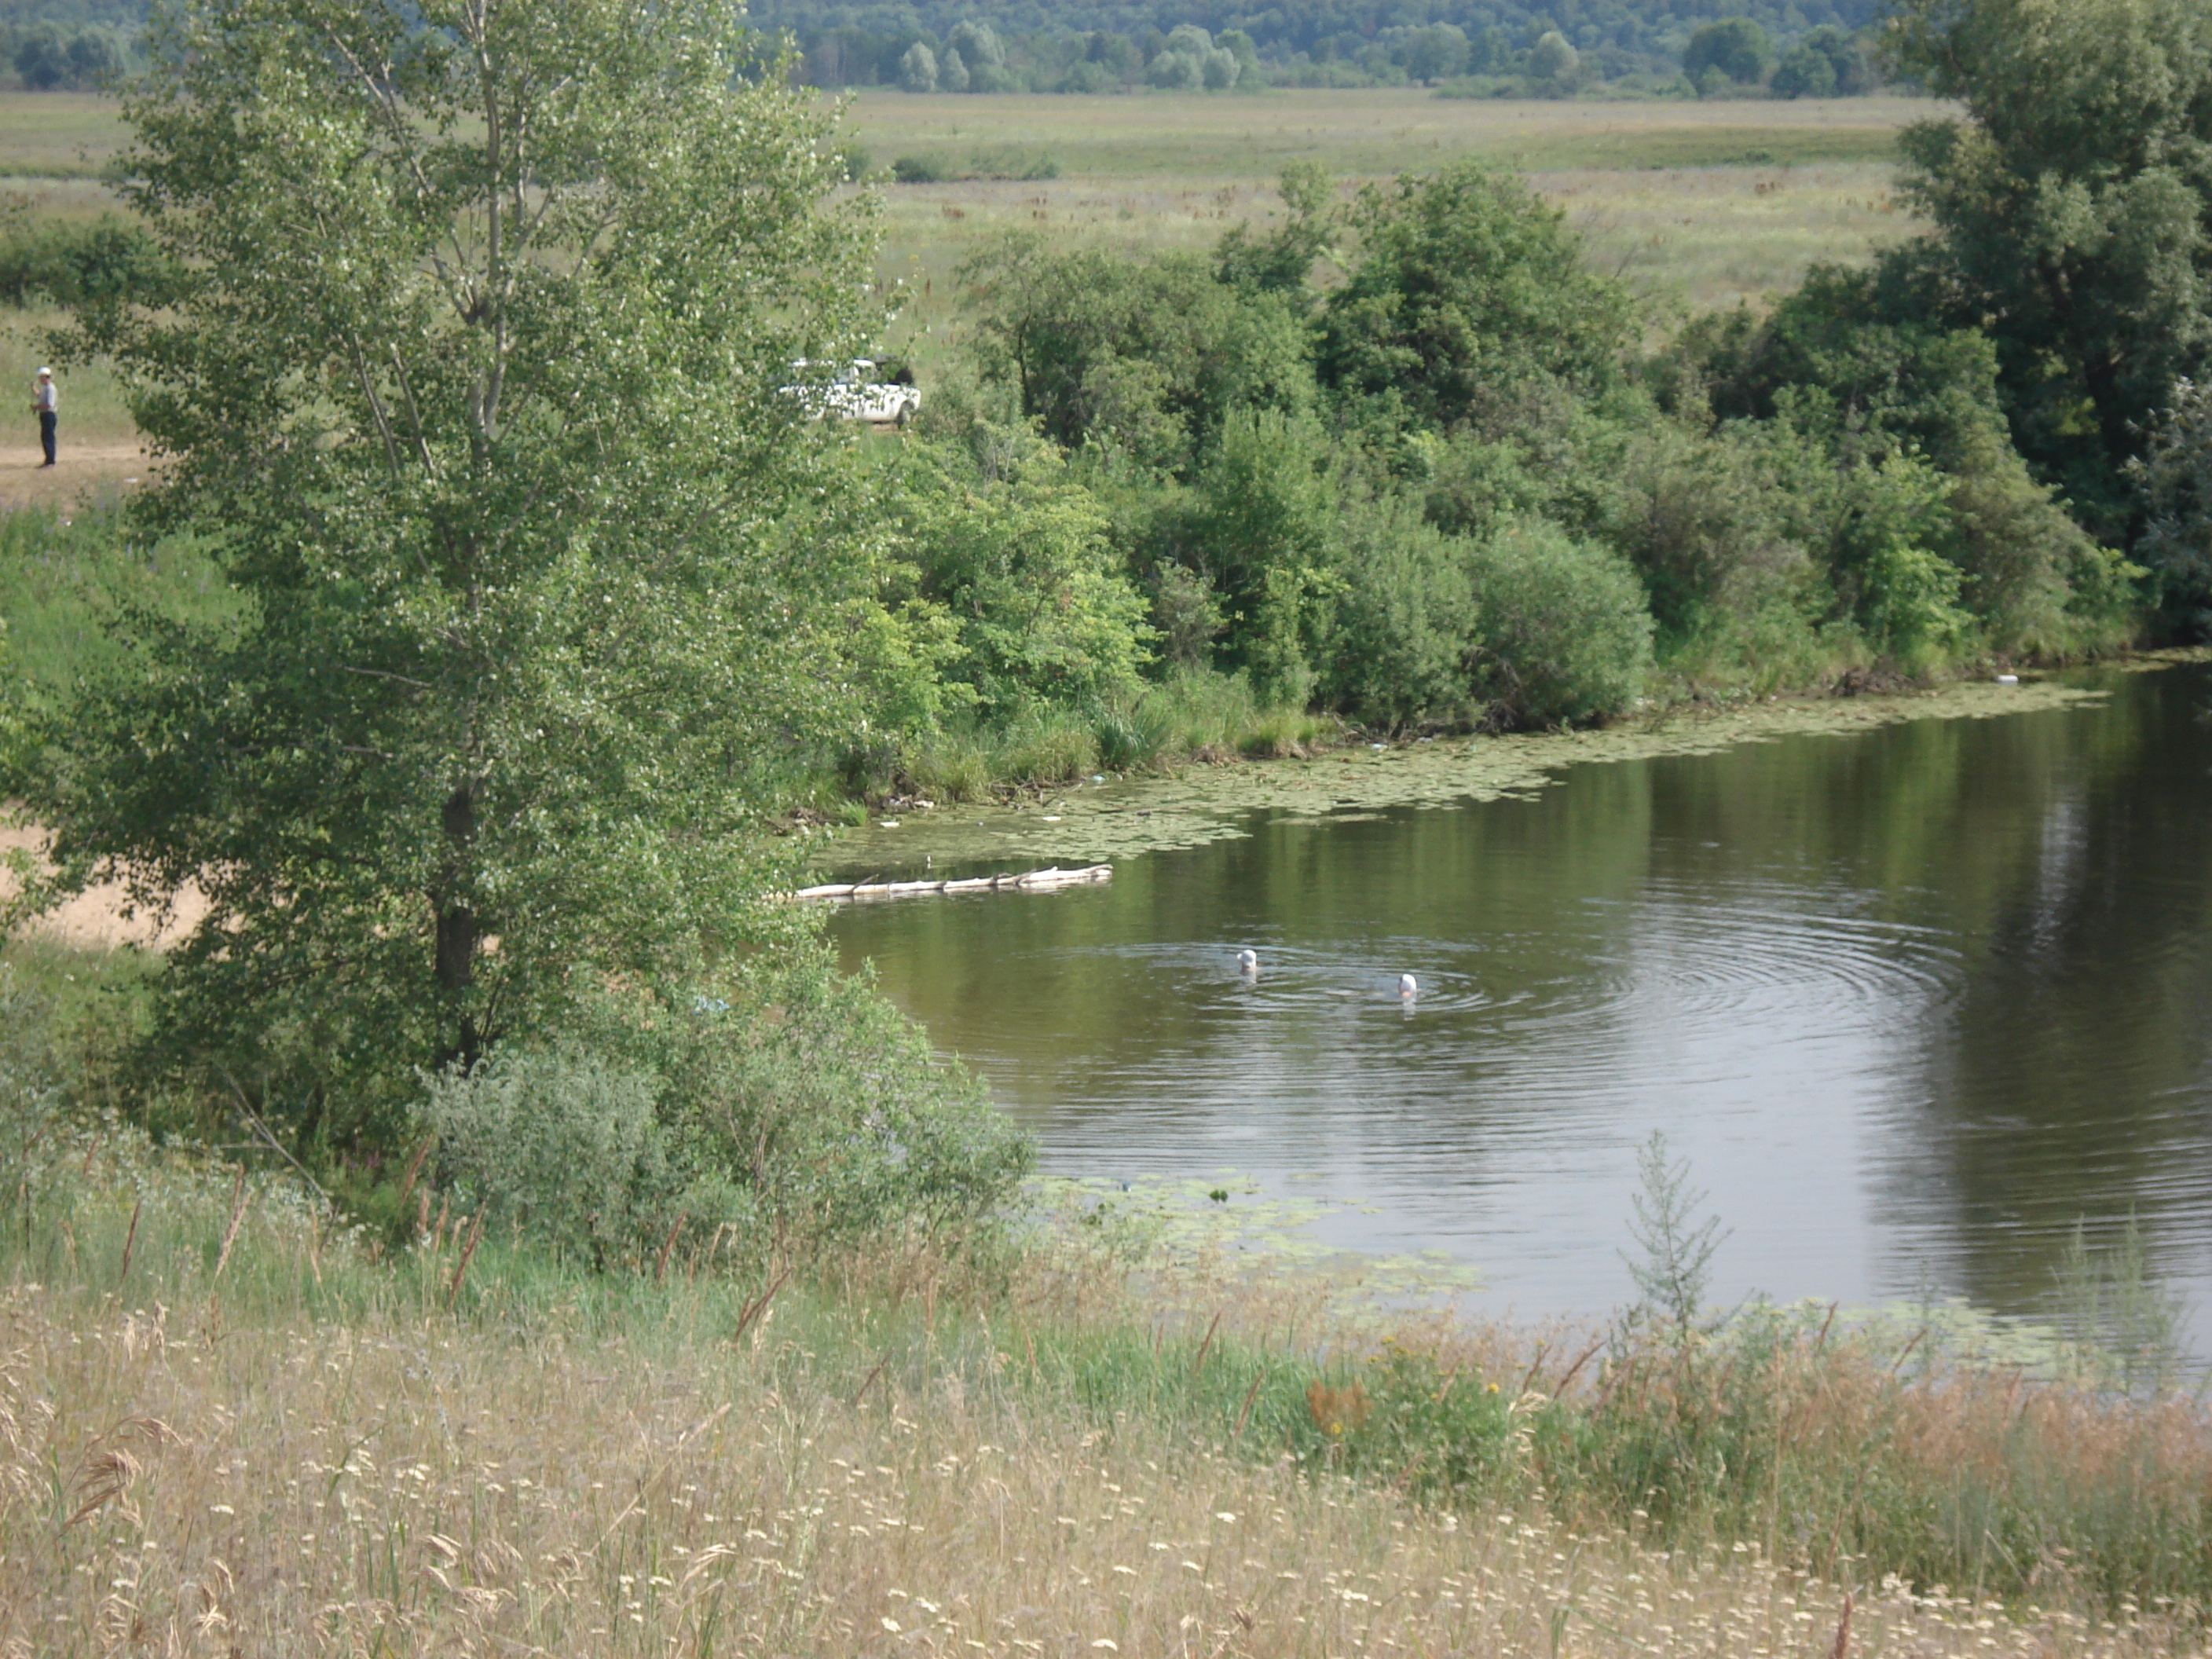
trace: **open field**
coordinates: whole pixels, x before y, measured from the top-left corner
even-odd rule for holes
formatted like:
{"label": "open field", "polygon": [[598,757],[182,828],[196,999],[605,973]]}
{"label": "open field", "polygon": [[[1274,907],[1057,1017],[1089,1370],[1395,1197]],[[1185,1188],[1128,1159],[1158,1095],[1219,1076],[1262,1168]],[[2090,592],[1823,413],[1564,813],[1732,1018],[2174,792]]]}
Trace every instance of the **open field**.
{"label": "open field", "polygon": [[[1346,175],[1376,176],[1472,151],[1523,170],[1783,165],[1889,160],[1896,129],[1937,107],[1911,99],[1610,102],[1440,99],[1419,89],[1282,90],[1236,97],[1162,94],[1096,97],[1029,94],[921,97],[872,88],[849,95],[848,128],[882,164],[902,154],[944,153],[961,160],[975,149],[1048,152],[1066,175],[1103,179],[1272,178],[1287,161],[1311,160]],[[96,94],[0,94],[0,178],[92,178],[126,137],[113,100]]]}
{"label": "open field", "polygon": [[[916,96],[871,89],[848,100],[845,129],[879,171],[902,155],[932,158],[950,174],[1057,172],[1051,179],[981,178],[933,185],[884,185],[885,240],[878,273],[908,290],[886,343],[911,356],[927,377],[959,342],[956,268],[983,239],[1011,228],[1151,249],[1204,250],[1236,221],[1269,218],[1279,207],[1272,185],[1286,161],[1311,159],[1352,183],[1474,155],[1522,171],[1585,235],[1593,263],[1628,280],[1659,320],[1788,289],[1818,259],[1854,261],[1905,233],[1911,222],[1888,192],[1897,129],[1936,107],[1914,100],[1613,103],[1447,100],[1413,89],[1277,91],[1252,96]],[[124,139],[112,100],[88,94],[0,94],[0,173],[38,215],[84,219],[113,205],[95,173]],[[64,385],[66,437],[99,445],[127,441],[132,428],[106,375],[95,368],[74,372]],[[40,350],[32,336],[52,318],[13,316],[0,336],[0,386],[27,380]],[[0,497],[17,501],[40,494],[8,477]]]}
{"label": "open field", "polygon": [[0,429],[0,508],[55,501],[94,455],[101,460],[100,477],[118,476],[115,465],[137,460],[136,429],[113,374],[104,365],[60,366],[58,379],[61,397],[58,467],[49,473],[38,469],[41,457],[36,418],[28,407],[36,369],[54,361],[44,333],[65,321],[61,313],[47,310],[21,312],[0,308],[0,391],[7,393]]}
{"label": "open field", "polygon": [[112,99],[97,93],[0,93],[0,179],[91,178],[124,143],[126,135]]}
{"label": "open field", "polygon": [[[1818,261],[1856,263],[1908,233],[1911,222],[1889,194],[1889,164],[1837,162],[1796,167],[1705,167],[1653,172],[1568,170],[1529,174],[1531,185],[1562,208],[1585,239],[1592,263],[1628,282],[1658,321],[1788,290]],[[1048,181],[969,181],[886,188],[885,242],[878,268],[884,283],[904,283],[908,292],[890,338],[926,372],[959,339],[957,269],[990,235],[1015,229],[1157,250],[1205,251],[1235,222],[1269,220],[1279,207],[1270,185],[1242,178],[1206,184],[1184,179],[1104,182],[1065,177]]]}
{"label": "open field", "polygon": [[851,95],[847,125],[878,165],[902,155],[938,154],[963,162],[973,155],[1048,155],[1065,176],[1103,180],[1271,180],[1288,161],[1310,160],[1346,176],[1374,177],[1474,154],[1527,172],[1589,167],[1652,168],[1886,161],[1893,156],[1896,130],[1939,107],[1925,100],[1888,98],[1759,101],[1600,103],[1449,100],[1411,88],[1274,91],[1247,97],[1003,95],[933,98],[873,88]]}
{"label": "open field", "polygon": [[1352,183],[1475,155],[1522,172],[1585,235],[1593,263],[1628,280],[1661,317],[1730,304],[1790,288],[1817,260],[1856,261],[1905,234],[1911,222],[1889,192],[1897,129],[1936,110],[1928,101],[1898,99],[1638,104],[1455,100],[1411,90],[1282,92],[1247,98],[918,97],[871,90],[850,100],[847,126],[878,169],[907,155],[936,161],[948,174],[1058,171],[1054,179],[975,179],[935,185],[887,185],[884,279],[905,282],[911,295],[892,336],[926,369],[943,355],[956,321],[954,270],[986,237],[1008,228],[1158,249],[1204,250],[1237,220],[1267,220],[1278,209],[1272,184],[1287,161],[1313,160]]}

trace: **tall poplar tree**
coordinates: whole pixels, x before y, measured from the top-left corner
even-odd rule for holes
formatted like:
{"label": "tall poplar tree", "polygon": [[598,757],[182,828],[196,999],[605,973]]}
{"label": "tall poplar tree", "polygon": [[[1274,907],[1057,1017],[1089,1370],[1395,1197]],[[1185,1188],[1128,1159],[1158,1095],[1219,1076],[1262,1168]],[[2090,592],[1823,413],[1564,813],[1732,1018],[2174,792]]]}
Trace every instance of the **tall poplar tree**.
{"label": "tall poplar tree", "polygon": [[615,986],[683,998],[704,959],[763,925],[757,817],[784,755],[843,717],[840,596],[859,586],[867,547],[835,526],[834,451],[785,391],[797,362],[842,360],[861,343],[871,204],[834,193],[842,169],[820,106],[772,74],[746,77],[748,39],[715,0],[176,0],[155,9],[148,74],[130,94],[126,194],[177,272],[172,289],[118,299],[77,318],[76,349],[114,360],[140,426],[167,461],[133,516],[134,534],[197,540],[236,590],[235,619],[207,630],[134,620],[132,672],[93,687],[47,732],[46,778],[28,808],[53,830],[65,884],[118,873],[146,903],[195,883],[212,908],[168,959],[161,1018],[177,1051],[219,1060],[307,1131],[343,1138],[326,1102],[356,1113],[411,1085],[414,1068],[471,1061],[507,1036],[545,1029],[574,996]]}
{"label": "tall poplar tree", "polygon": [[1948,324],[1984,328],[1997,344],[2003,393],[2016,445],[2047,480],[2061,485],[2098,532],[2120,541],[2138,526],[2122,478],[2155,413],[2168,404],[2178,378],[2203,375],[2212,361],[2212,11],[2200,0],[1895,0],[1888,25],[1892,56],[1937,94],[1960,100],[1964,113],[1918,122],[1905,131],[1905,195],[1935,225],[1934,235],[1892,256],[1891,265]]}

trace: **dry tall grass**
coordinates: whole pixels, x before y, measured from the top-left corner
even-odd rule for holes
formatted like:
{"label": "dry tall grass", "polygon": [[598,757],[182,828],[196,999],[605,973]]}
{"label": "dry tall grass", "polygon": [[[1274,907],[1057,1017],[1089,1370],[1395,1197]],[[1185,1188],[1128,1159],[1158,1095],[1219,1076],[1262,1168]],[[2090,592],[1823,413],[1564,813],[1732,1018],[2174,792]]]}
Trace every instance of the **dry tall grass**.
{"label": "dry tall grass", "polygon": [[[805,1654],[1301,1656],[1376,1654],[2137,1656],[2182,1650],[2156,1619],[2127,1608],[2113,1624],[1881,1583],[1859,1585],[1845,1643],[1843,1591],[1773,1565],[1755,1546],[1662,1552],[1628,1531],[1565,1528],[1534,1504],[1441,1510],[1285,1459],[1270,1465],[1131,1412],[1078,1416],[1035,1384],[1038,1348],[1000,1305],[962,1316],[923,1285],[904,1328],[882,1305],[787,1291],[763,1306],[679,1259],[663,1283],[574,1279],[530,1299],[527,1261],[489,1242],[462,1272],[463,1228],[441,1215],[436,1242],[378,1267],[279,1188],[191,1176],[137,1161],[97,1188],[42,1188],[6,1229],[19,1270],[0,1297],[0,1654]],[[106,1152],[87,1147],[81,1169],[95,1183]]]}
{"label": "dry tall grass", "polygon": [[[954,1377],[878,1379],[857,1399],[836,1389],[769,1317],[736,1345],[706,1334],[688,1354],[640,1356],[622,1342],[466,1329],[438,1319],[346,1325],[231,1325],[203,1307],[75,1309],[53,1291],[20,1284],[0,1304],[0,1652],[86,1652],[1053,1653],[1329,1655],[1364,1652],[1783,1655],[1829,1652],[1842,1617],[1840,1592],[1771,1566],[1750,1546],[1727,1554],[1645,1552],[1624,1535],[1576,1535],[1534,1514],[1435,1514],[1341,1483],[1034,1417],[1007,1390],[965,1388]],[[1850,1651],[1869,1655],[2119,1655],[2166,1651],[2155,1632],[1910,1594],[1893,1582],[1858,1597]]]}

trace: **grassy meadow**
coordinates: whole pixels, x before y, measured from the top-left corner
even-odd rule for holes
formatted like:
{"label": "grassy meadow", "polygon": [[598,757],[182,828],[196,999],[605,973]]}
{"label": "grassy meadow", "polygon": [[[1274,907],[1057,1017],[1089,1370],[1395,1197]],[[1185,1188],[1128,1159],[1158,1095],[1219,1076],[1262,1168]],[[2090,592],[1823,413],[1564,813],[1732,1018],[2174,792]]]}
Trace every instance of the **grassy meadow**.
{"label": "grassy meadow", "polygon": [[[2104,1495],[2106,1528],[2156,1550],[2155,1518],[2204,1473],[2203,1425],[2186,1406],[2134,1408],[2075,1393],[1923,1374],[1805,1335],[1773,1370],[1817,1378],[1765,1431],[1849,1480],[1849,1501],[1802,1511],[1789,1468],[1765,1529],[1668,1524],[1656,1501],[1605,1510],[1539,1476],[1556,1425],[1658,1436],[1680,1416],[1659,1349],[1607,1367],[1571,1342],[1460,1330],[1445,1347],[1416,1316],[1329,1320],[1310,1287],[1194,1261],[1132,1285],[1114,1252],[1062,1237],[981,1274],[918,1246],[812,1267],[730,1261],[719,1230],[608,1275],[565,1267],[441,1206],[404,1241],[339,1226],[293,1182],[148,1148],[122,1130],[39,1133],[17,1116],[0,1265],[0,1653],[269,1655],[441,1653],[1268,1656],[2014,1656],[2107,1659],[2197,1650],[2186,1607],[2154,1589],[2100,1599],[2061,1545],[2009,1592],[1905,1578],[1848,1547],[1844,1511],[1909,1504],[1899,1485],[1966,1492],[2010,1462],[2060,1537],[2087,1518],[2060,1508],[2069,1479]],[[1437,1493],[1402,1432],[1424,1399],[1497,1421],[1501,1476],[1484,1492]],[[1994,1505],[1972,1516],[2002,1545],[2017,1517]],[[1389,1379],[1418,1370],[1422,1390],[1401,1396]]]}
{"label": "grassy meadow", "polygon": [[[910,355],[927,378],[958,335],[956,268],[979,240],[1008,228],[1145,248],[1207,249],[1232,222],[1270,220],[1279,208],[1272,185],[1285,162],[1312,159],[1352,182],[1425,168],[1473,154],[1521,171],[1584,235],[1592,264],[1624,277],[1662,314],[1686,314],[1788,289],[1818,259],[1853,261],[1902,234],[1908,222],[1889,192],[1896,131],[1934,106],[1908,99],[1632,103],[1453,100],[1410,89],[1279,90],[1247,96],[920,96],[872,88],[847,98],[844,129],[879,173],[903,155],[938,161],[951,183],[885,185],[882,281],[907,286],[885,346]],[[85,220],[114,204],[96,175],[125,137],[112,100],[88,94],[0,94],[0,189],[23,199],[34,214]],[[70,433],[88,443],[127,441],[131,427],[108,377],[96,367],[71,371],[64,391]],[[27,383],[50,314],[0,317],[0,384]]]}
{"label": "grassy meadow", "polygon": [[957,324],[955,269],[980,240],[1009,228],[1139,247],[1206,250],[1237,221],[1268,222],[1279,209],[1272,185],[1285,163],[1311,159],[1351,183],[1478,155],[1523,173],[1584,236],[1592,264],[1625,278],[1663,313],[1704,310],[1791,288],[1816,260],[1856,261],[1902,234],[1909,222],[1889,193],[1896,131],[1934,106],[1906,99],[1635,104],[1451,100],[1411,89],[1274,92],[1249,97],[924,97],[876,89],[851,96],[845,126],[878,170],[906,155],[935,161],[954,183],[885,185],[884,281],[905,283],[909,296],[891,337],[927,368]]}

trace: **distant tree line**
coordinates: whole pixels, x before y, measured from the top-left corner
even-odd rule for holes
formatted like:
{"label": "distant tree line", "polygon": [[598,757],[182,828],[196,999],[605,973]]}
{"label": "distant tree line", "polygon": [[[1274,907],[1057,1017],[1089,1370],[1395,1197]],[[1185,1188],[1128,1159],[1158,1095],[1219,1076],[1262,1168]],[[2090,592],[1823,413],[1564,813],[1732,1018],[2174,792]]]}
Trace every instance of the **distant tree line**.
{"label": "distant tree line", "polygon": [[[1656,0],[1568,0],[1545,9],[1504,0],[1424,0],[1376,9],[1320,3],[1254,13],[1179,0],[1173,5],[851,4],[841,0],[770,0],[748,15],[757,30],[790,33],[801,53],[796,78],[822,87],[883,85],[923,92],[1228,90],[1266,85],[1465,84],[1458,89],[1482,95],[1560,95],[1607,84],[1622,91],[1718,96],[1758,90],[1784,97],[1846,95],[1872,89],[1875,82],[1868,33],[1877,0],[1830,0],[1806,7]],[[29,89],[87,88],[129,69],[144,9],[138,0],[17,0],[0,8],[0,70]]]}
{"label": "distant tree line", "polygon": [[1222,91],[1264,84],[1351,85],[1479,82],[1474,92],[1553,95],[1609,83],[1625,90],[1725,96],[1753,89],[1793,98],[1871,91],[1876,78],[1868,42],[1875,0],[1838,0],[1807,8],[1613,3],[1541,8],[1466,0],[1354,9],[1325,3],[1258,12],[1180,4],[1172,9],[1132,6],[878,6],[773,0],[751,14],[758,27],[790,32],[803,51],[802,77],[821,86],[899,85],[915,90],[1103,92],[1148,88]]}
{"label": "distant tree line", "polygon": [[141,0],[9,0],[0,5],[0,76],[11,75],[18,85],[31,90],[92,90],[129,70],[145,12]]}

